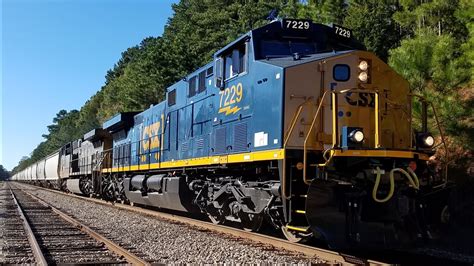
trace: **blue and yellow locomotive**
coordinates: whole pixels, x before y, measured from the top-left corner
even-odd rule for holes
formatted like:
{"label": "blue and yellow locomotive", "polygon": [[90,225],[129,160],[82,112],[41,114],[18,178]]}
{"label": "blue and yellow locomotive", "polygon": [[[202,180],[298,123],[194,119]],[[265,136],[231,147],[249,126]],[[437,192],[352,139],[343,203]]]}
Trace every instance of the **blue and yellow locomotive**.
{"label": "blue and yellow locomotive", "polygon": [[[336,248],[354,245],[381,247],[434,236],[435,226],[445,220],[448,189],[446,178],[432,175],[427,164],[435,140],[427,130],[427,101],[412,94],[406,81],[354,39],[350,30],[336,25],[328,26],[305,20],[284,19],[250,31],[215,53],[214,60],[167,88],[166,100],[140,113],[122,113],[105,122],[102,129],[88,133],[81,145],[90,140],[92,151],[82,153],[94,157],[87,160],[90,171],[80,176],[69,174],[63,179],[70,190],[79,193],[92,194],[112,200],[125,199],[133,203],[180,211],[205,213],[214,223],[237,222],[246,230],[258,230],[264,221],[278,229],[291,241],[302,241],[312,236],[320,238]],[[419,99],[424,111],[419,130],[412,121],[412,104]]]}

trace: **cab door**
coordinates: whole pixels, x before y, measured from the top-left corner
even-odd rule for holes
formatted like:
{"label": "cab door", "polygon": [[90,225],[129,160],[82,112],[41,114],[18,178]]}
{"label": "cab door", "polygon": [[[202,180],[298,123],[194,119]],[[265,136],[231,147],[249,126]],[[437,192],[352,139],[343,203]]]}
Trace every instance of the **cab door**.
{"label": "cab door", "polygon": [[247,121],[250,116],[245,114],[251,112],[249,105],[244,103],[250,100],[251,96],[246,93],[252,90],[244,90],[245,84],[249,84],[247,72],[248,64],[248,42],[244,41],[230,48],[216,59],[216,84],[218,97],[215,98],[216,113],[212,120],[213,124],[211,139],[212,154],[225,154],[237,152],[244,152],[248,150],[248,130],[249,126]]}

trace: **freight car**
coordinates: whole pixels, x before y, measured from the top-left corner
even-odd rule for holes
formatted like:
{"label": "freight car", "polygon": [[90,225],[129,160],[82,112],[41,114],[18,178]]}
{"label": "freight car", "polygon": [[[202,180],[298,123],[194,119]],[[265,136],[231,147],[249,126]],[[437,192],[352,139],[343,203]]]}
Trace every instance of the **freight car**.
{"label": "freight car", "polygon": [[[140,113],[120,113],[104,123],[102,128],[91,131],[81,139],[67,144],[57,153],[46,159],[46,167],[38,165],[16,174],[13,179],[28,180],[57,180],[57,185],[73,192],[100,197],[110,200],[127,200],[134,203],[179,211],[205,213],[213,223],[237,222],[246,230],[258,230],[264,221],[283,232],[288,239],[295,242],[318,236],[333,247],[378,247],[395,246],[435,236],[436,228],[449,217],[446,204],[450,189],[446,176],[433,175],[428,166],[429,157],[433,152],[434,138],[428,131],[428,110],[431,106],[425,99],[413,94],[405,80],[353,38],[351,30],[337,25],[328,26],[314,23],[308,20],[282,19],[248,32],[215,53],[213,60],[166,89],[166,100]],[[412,107],[417,102],[423,110],[419,125],[413,121]],[[30,171],[42,173],[32,177]]]}

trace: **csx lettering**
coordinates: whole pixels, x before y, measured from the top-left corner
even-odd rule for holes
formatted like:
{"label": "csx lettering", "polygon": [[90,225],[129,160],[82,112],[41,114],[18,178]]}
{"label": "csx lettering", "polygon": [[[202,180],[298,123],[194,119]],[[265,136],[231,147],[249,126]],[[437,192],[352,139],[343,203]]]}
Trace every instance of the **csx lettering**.
{"label": "csx lettering", "polygon": [[345,95],[345,99],[347,103],[353,106],[367,107],[371,107],[371,108],[375,107],[375,94],[371,93],[358,93],[358,99],[353,99],[356,97],[352,97],[352,93],[348,93]]}
{"label": "csx lettering", "polygon": [[[161,121],[158,121],[150,125],[148,125],[143,127],[141,139],[142,139],[140,147],[142,155],[144,153],[154,149],[160,148],[159,133],[160,135],[160,128],[164,119],[164,118],[163,114],[161,117]],[[141,156],[141,162],[146,162],[147,158],[146,154]],[[157,154],[156,154],[155,155],[156,160],[158,156]]]}

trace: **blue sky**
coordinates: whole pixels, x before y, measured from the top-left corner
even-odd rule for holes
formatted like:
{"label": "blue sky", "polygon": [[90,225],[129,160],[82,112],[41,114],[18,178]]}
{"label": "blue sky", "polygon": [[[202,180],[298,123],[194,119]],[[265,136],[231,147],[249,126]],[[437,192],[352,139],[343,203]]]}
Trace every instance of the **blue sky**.
{"label": "blue sky", "polygon": [[120,57],[122,51],[137,44],[145,37],[161,35],[165,24],[172,13],[171,4],[178,1],[164,0],[2,0],[0,73],[1,90],[0,99],[0,163],[10,170],[17,164],[21,157],[27,155],[43,140],[41,135],[48,132],[46,126],[52,123],[52,119],[60,109],[78,109],[104,84],[106,71],[111,68]]}

